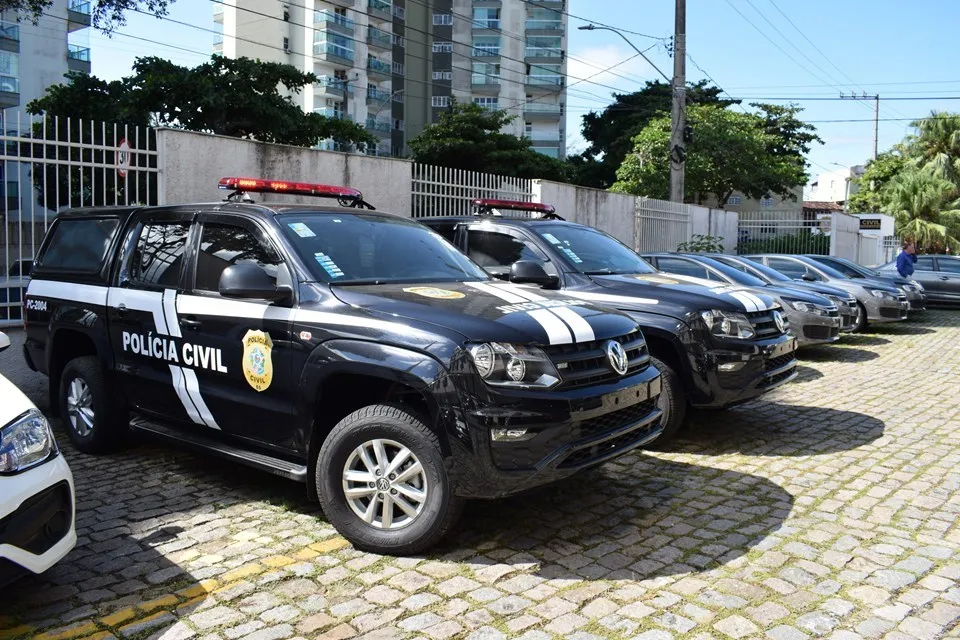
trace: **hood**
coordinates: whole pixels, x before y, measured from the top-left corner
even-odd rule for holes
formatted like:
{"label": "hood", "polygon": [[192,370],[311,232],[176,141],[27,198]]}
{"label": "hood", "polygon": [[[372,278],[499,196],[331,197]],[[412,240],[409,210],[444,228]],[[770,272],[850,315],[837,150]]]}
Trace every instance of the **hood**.
{"label": "hood", "polygon": [[566,290],[566,294],[619,308],[662,313],[679,317],[693,311],[712,309],[743,312],[765,311],[778,306],[772,298],[753,288],[670,274],[657,273],[652,274],[593,276],[592,281],[610,292],[606,293],[587,292]]}
{"label": "hood", "polygon": [[773,295],[780,296],[822,306],[829,306],[833,304],[829,299],[810,291],[806,291],[789,286],[768,285],[761,290],[766,291]]}
{"label": "hood", "polygon": [[598,309],[592,302],[570,298],[561,293],[491,281],[478,282],[447,282],[432,284],[396,284],[345,286],[331,286],[332,293],[342,302],[390,319],[399,317],[443,327],[461,334],[471,341],[494,341],[544,345],[588,342],[626,335],[637,328],[636,322],[624,315]]}
{"label": "hood", "polygon": [[899,288],[891,281],[881,278],[865,278],[861,279],[854,281],[864,287],[880,289],[887,291],[891,293],[899,294],[900,292]]}
{"label": "hood", "polygon": [[847,291],[838,287],[820,283],[814,282],[795,281],[790,283],[778,283],[777,286],[793,289],[825,296],[834,296],[844,300],[848,299],[852,295]]}

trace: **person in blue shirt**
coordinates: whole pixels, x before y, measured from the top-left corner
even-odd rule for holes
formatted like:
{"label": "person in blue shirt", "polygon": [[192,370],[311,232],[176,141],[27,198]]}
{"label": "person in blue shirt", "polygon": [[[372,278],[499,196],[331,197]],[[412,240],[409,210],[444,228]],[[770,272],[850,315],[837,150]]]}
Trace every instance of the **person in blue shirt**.
{"label": "person in blue shirt", "polygon": [[914,265],[917,261],[916,250],[915,244],[911,241],[905,241],[902,250],[897,259],[897,270],[902,277],[909,278],[914,272]]}

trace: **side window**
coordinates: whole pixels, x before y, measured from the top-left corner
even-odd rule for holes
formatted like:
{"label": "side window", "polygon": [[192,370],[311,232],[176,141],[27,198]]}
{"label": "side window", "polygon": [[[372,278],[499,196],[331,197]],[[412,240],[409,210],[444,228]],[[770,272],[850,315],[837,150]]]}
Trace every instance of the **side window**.
{"label": "side window", "polygon": [[135,283],[175,288],[178,284],[183,260],[183,254],[190,226],[187,222],[146,222],[143,227],[130,267],[130,277]]}
{"label": "side window", "polygon": [[253,263],[261,266],[276,284],[281,261],[272,249],[264,245],[257,235],[246,229],[238,226],[218,223],[204,223],[201,234],[200,246],[197,261],[195,290],[214,292],[218,292],[221,273],[229,266],[244,263]]}
{"label": "side window", "polygon": [[60,269],[85,272],[97,272],[102,266],[111,241],[119,225],[119,220],[114,217],[104,219],[67,219],[59,221],[47,246],[36,265],[41,269]]}
{"label": "side window", "polygon": [[428,227],[452,244],[455,244],[455,239],[457,227],[457,223],[453,222],[454,223],[449,223],[427,224]]}
{"label": "side window", "polygon": [[[941,272],[955,274],[960,274],[960,260],[952,260],[942,258],[938,260],[939,265],[939,269]],[[918,267],[919,265],[919,259],[918,261]]]}
{"label": "side window", "polygon": [[532,250],[525,242],[508,234],[490,231],[476,230],[471,229],[468,234],[467,255],[482,267],[508,267],[518,260],[528,260],[543,261],[542,257]]}
{"label": "side window", "polygon": [[[917,263],[914,266],[915,270],[928,271],[935,271],[933,257],[918,257]],[[939,265],[942,271],[947,261],[941,260]]]}
{"label": "side window", "polygon": [[687,260],[682,258],[668,257],[659,257],[658,260],[659,269],[662,271],[679,275],[708,279],[710,278],[707,268],[691,260]]}
{"label": "side window", "polygon": [[846,276],[850,278],[861,278],[863,277],[861,273],[843,262],[832,260],[820,260],[828,266],[832,267]]}
{"label": "side window", "polygon": [[768,259],[768,265],[772,268],[794,279],[799,279],[807,272],[806,267],[801,263],[792,260],[780,258],[774,258],[772,257]]}

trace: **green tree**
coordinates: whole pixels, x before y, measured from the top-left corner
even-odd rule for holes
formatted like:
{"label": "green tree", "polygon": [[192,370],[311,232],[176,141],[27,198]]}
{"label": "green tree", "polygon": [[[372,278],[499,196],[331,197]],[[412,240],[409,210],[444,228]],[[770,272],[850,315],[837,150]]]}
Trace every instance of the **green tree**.
{"label": "green tree", "polygon": [[882,191],[889,182],[906,168],[907,160],[899,150],[895,149],[879,154],[876,160],[872,160],[867,163],[862,174],[852,181],[858,188],[846,203],[850,212],[879,212],[882,207]]}
{"label": "green tree", "polygon": [[929,118],[914,121],[912,125],[916,130],[915,134],[907,137],[904,144],[908,155],[916,165],[930,171],[932,175],[949,181],[960,188],[960,114],[933,111]]}
{"label": "green tree", "polygon": [[[670,112],[672,107],[671,86],[661,81],[648,82],[642,90],[628,94],[613,94],[614,102],[599,112],[590,112],[582,117],[582,134],[589,144],[584,153],[567,159],[573,170],[572,178],[577,184],[606,189],[616,181],[616,172],[633,146],[632,141],[652,120]],[[689,83],[686,94],[686,105],[713,104],[723,106],[740,103],[737,101],[720,98],[722,90],[703,81]]]}
{"label": "green tree", "polygon": [[[92,8],[91,22],[94,27],[104,32],[110,32],[126,23],[125,14],[130,11],[146,13],[161,17],[166,15],[170,3],[174,0],[98,0],[91,2]],[[27,19],[36,23],[54,4],[53,0],[0,0],[0,11],[15,13],[22,19]]]}
{"label": "green tree", "polygon": [[937,252],[948,246],[954,251],[960,250],[960,202],[951,201],[951,196],[956,190],[956,185],[926,169],[911,168],[894,176],[880,193],[883,201],[881,210],[895,217],[897,233],[902,237],[913,239],[921,249]]}
{"label": "green tree", "polygon": [[[756,104],[757,113],[743,113],[715,105],[695,105],[689,108],[687,117],[695,131],[694,139],[687,147],[685,174],[686,199],[703,203],[712,195],[722,207],[734,192],[738,191],[753,199],[774,194],[793,198],[792,190],[807,181],[804,156],[812,142],[820,139],[813,133],[814,128],[796,119],[799,108]],[[669,194],[669,157],[671,122],[669,115],[653,119],[633,140],[633,153],[626,158],[617,172],[617,181],[612,188],[616,191],[665,199]]]}
{"label": "green tree", "polygon": [[438,122],[427,127],[418,135],[408,142],[414,160],[419,163],[464,170],[486,172],[512,177],[564,180],[568,173],[563,162],[535,151],[530,147],[530,140],[502,132],[503,128],[515,120],[517,116],[509,115],[503,110],[487,110],[475,104],[452,101],[449,109],[441,114]]}

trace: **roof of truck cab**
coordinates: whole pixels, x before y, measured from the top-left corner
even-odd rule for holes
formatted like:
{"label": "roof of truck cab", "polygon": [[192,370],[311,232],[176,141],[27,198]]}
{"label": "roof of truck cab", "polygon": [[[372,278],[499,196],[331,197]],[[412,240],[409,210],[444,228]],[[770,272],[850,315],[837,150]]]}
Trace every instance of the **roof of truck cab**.
{"label": "roof of truck cab", "polygon": [[485,215],[462,215],[458,216],[428,216],[414,219],[425,224],[436,222],[447,222],[451,223],[468,222],[481,222],[488,221],[500,224],[529,225],[535,225],[554,224],[558,223],[585,226],[573,221],[547,218],[529,218]]}
{"label": "roof of truck cab", "polygon": [[57,218],[69,219],[73,218],[96,217],[111,215],[124,218],[141,211],[162,212],[189,210],[215,211],[222,213],[239,213],[250,215],[268,217],[284,214],[337,214],[360,213],[388,218],[412,219],[411,218],[383,211],[339,206],[279,203],[249,203],[221,201],[217,202],[192,203],[152,206],[120,206],[86,207],[66,210],[57,214]]}

